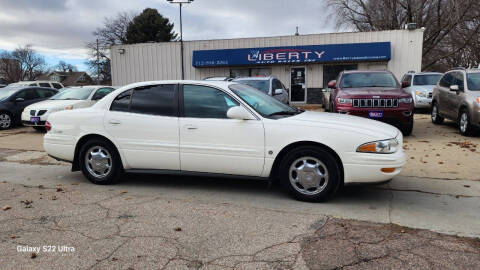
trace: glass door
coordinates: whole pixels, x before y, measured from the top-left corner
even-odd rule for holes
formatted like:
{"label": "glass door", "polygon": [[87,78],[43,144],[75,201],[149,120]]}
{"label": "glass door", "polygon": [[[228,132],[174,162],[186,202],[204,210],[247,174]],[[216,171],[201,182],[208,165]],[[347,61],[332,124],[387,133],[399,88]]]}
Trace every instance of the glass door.
{"label": "glass door", "polygon": [[304,67],[295,67],[291,68],[291,79],[290,84],[291,82],[290,93],[290,102],[299,103],[305,103],[306,101],[306,68]]}

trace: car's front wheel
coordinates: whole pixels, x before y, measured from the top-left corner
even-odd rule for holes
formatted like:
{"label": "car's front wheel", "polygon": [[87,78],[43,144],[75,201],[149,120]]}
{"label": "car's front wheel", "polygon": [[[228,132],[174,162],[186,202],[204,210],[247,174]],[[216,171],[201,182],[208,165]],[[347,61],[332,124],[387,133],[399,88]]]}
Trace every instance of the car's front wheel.
{"label": "car's front wheel", "polygon": [[437,103],[435,102],[434,101],[432,108],[431,117],[432,123],[437,124],[442,124],[444,120],[445,119],[441,116],[440,116]]}
{"label": "car's front wheel", "polygon": [[282,184],[292,196],[301,201],[314,201],[316,202],[328,200],[337,190],[341,182],[339,164],[331,153],[320,147],[310,146],[296,148],[285,156],[279,168],[279,174]]}
{"label": "car's front wheel", "polygon": [[84,175],[93,183],[103,185],[116,183],[119,179],[123,170],[120,158],[114,146],[107,141],[100,139],[91,139],[84,144],[81,148],[78,161],[80,162],[80,166]]}
{"label": "car's front wheel", "polygon": [[13,121],[11,114],[7,112],[0,112],[0,130],[3,130],[8,129],[12,127]]}

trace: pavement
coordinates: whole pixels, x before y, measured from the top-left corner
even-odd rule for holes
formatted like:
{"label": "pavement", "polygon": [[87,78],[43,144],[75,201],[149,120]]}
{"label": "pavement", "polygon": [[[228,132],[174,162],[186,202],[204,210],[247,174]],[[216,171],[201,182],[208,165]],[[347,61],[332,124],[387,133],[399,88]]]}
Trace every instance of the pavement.
{"label": "pavement", "polygon": [[[71,172],[68,164],[50,159],[40,148],[41,134],[24,128],[0,133],[0,269],[61,269],[65,268],[88,269],[480,269],[480,183],[468,172],[463,175],[461,170],[453,177],[442,178],[443,173],[426,177],[423,173],[412,170],[382,185],[347,186],[333,200],[326,203],[306,203],[293,200],[277,186],[269,187],[266,182],[238,179],[143,175],[125,175],[119,185],[101,186],[91,184],[78,172]],[[414,130],[416,137],[406,138],[414,144],[422,144],[423,138]],[[471,155],[465,166],[476,167]],[[431,143],[436,145],[438,139],[432,138]],[[453,129],[447,125],[438,129]],[[476,144],[477,138],[469,138]]]}

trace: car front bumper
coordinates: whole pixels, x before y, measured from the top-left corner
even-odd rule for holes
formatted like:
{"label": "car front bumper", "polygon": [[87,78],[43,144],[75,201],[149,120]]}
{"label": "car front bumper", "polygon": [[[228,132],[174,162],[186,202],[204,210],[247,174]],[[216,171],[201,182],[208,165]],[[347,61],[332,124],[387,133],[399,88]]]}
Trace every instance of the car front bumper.
{"label": "car front bumper", "polygon": [[[30,115],[30,111],[23,111],[21,117],[21,121],[24,126],[29,126],[36,127],[36,126],[40,127],[44,127],[49,114],[51,113],[48,111],[41,115],[42,116],[34,115]],[[31,121],[31,117],[40,117],[40,121],[36,123],[32,122]]]}
{"label": "car front bumper", "polygon": [[415,108],[431,108],[432,98],[427,98],[423,97],[415,96],[414,104]]}
{"label": "car front bumper", "polygon": [[[399,174],[406,163],[407,159],[407,155],[403,149],[400,150],[392,154],[380,154],[358,153],[359,152],[349,153],[350,158],[344,162],[344,183],[374,183],[383,182],[391,179],[395,176]],[[382,172],[382,168],[395,168],[394,172],[388,173]]]}

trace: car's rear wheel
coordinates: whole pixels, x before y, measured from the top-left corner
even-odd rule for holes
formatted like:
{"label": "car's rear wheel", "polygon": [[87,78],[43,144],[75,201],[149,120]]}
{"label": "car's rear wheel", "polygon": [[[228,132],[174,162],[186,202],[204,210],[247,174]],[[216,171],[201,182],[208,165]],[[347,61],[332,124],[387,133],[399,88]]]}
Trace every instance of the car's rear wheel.
{"label": "car's rear wheel", "polygon": [[13,119],[10,113],[6,112],[0,112],[0,130],[3,130],[11,128],[13,124]]}
{"label": "car's rear wheel", "polygon": [[473,126],[471,125],[470,116],[467,109],[462,109],[459,119],[459,130],[461,134],[465,136],[469,136],[472,135],[473,131]]}
{"label": "car's rear wheel", "polygon": [[295,148],[285,156],[280,165],[279,170],[279,174],[282,184],[289,193],[298,200],[305,201],[314,201],[316,202],[328,200],[337,190],[341,182],[339,165],[333,155],[322,148],[313,146]]}
{"label": "car's rear wheel", "polygon": [[81,148],[78,161],[80,162],[80,166],[84,175],[93,183],[103,185],[116,183],[120,178],[123,169],[120,158],[116,149],[112,144],[107,141],[100,139],[91,139],[84,144]]}
{"label": "car's rear wheel", "polygon": [[432,107],[431,117],[432,123],[437,124],[442,124],[444,120],[445,119],[441,116],[440,116],[437,103],[435,102]]}

